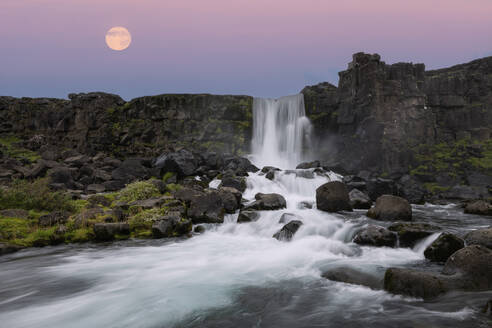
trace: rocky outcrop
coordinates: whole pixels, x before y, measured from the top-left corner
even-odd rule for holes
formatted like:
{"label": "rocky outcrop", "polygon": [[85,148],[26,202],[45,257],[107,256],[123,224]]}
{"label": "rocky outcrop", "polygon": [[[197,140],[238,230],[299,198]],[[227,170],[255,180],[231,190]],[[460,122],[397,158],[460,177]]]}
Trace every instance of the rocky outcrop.
{"label": "rocky outcrop", "polygon": [[110,241],[116,238],[129,237],[130,233],[130,227],[128,223],[98,223],[93,226],[93,230],[95,235],[96,240],[101,241]]}
{"label": "rocky outcrop", "polygon": [[192,224],[191,220],[185,218],[181,218],[180,212],[174,212],[159,218],[153,223],[152,228],[152,236],[155,238],[160,238],[177,237],[185,235],[192,231]]}
{"label": "rocky outcrop", "polygon": [[430,245],[425,249],[424,254],[426,258],[432,261],[437,262],[444,262],[454,253],[464,247],[464,241],[460,238],[450,233],[443,233]]}
{"label": "rocky outcrop", "polygon": [[407,200],[400,197],[389,195],[383,195],[377,199],[374,207],[367,212],[367,216],[376,220],[389,221],[395,221],[399,220],[406,221],[410,221],[412,218],[412,210],[410,205]]}
{"label": "rocky outcrop", "polygon": [[345,210],[352,211],[352,209],[347,188],[344,183],[337,181],[325,183],[316,189],[316,199],[317,209],[328,212],[336,212]]}
{"label": "rocky outcrop", "polygon": [[380,246],[395,247],[397,243],[397,234],[385,228],[380,226],[370,225],[357,233],[354,238],[354,243],[361,245],[375,246],[380,247]]}
{"label": "rocky outcrop", "polygon": [[255,211],[249,211],[245,210],[247,211],[241,211],[239,214],[237,221],[238,223],[253,222],[258,220],[259,218],[259,213],[258,213]]}
{"label": "rocky outcrop", "polygon": [[489,229],[482,229],[473,231],[468,233],[464,238],[467,245],[479,245],[492,249],[492,228],[487,228]]}

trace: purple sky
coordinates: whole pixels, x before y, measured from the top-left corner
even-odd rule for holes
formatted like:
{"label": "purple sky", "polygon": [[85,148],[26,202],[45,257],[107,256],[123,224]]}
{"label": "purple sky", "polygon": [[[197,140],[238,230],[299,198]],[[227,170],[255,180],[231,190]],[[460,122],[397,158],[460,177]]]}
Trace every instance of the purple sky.
{"label": "purple sky", "polygon": [[[306,85],[326,81],[337,83],[339,71],[345,69],[353,52],[378,52],[387,63],[402,61],[423,62],[430,68],[444,67],[492,55],[492,0],[295,0],[42,0],[0,0],[0,95],[65,97],[71,92],[105,91],[119,94],[127,100],[139,96],[163,93],[193,93],[242,94],[275,97],[299,92]],[[113,26],[124,26],[131,32],[133,41],[127,50],[118,53],[107,48],[104,39],[106,31]]]}

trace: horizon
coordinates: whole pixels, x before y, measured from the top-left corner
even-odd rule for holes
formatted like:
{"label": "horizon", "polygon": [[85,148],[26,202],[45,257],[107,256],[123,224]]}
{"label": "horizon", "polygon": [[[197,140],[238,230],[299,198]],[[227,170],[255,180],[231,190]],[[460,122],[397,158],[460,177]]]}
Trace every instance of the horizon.
{"label": "horizon", "polygon": [[[338,85],[338,71],[344,71],[355,52],[378,53],[386,63],[407,62],[424,63],[427,70],[449,67],[492,55],[492,19],[492,1],[474,0],[466,3],[456,0],[434,0],[432,6],[422,0],[410,4],[384,0],[368,2],[352,0],[341,3],[329,3],[310,0],[305,2],[272,0],[266,2],[239,0],[233,3],[222,0],[212,0],[205,4],[191,0],[175,3],[162,3],[152,0],[137,4],[129,0],[114,1],[74,0],[68,4],[60,0],[4,0],[0,6],[0,39],[2,46],[1,62],[4,68],[0,81],[0,95],[18,97],[43,97],[67,99],[69,93],[105,92],[119,95],[126,100],[149,95],[168,94],[230,94],[274,98],[300,92],[304,86],[327,82]],[[132,42],[127,50],[111,51],[104,42],[105,33],[113,26],[124,26],[131,32]]]}

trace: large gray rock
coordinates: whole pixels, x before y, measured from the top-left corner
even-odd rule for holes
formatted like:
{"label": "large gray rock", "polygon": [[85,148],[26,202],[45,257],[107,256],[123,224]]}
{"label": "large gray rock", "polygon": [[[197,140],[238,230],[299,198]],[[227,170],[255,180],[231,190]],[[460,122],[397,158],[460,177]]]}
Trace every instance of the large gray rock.
{"label": "large gray rock", "polygon": [[426,258],[432,261],[437,262],[444,262],[454,253],[464,247],[464,241],[460,238],[450,233],[443,233],[430,245],[425,249],[424,254]]}
{"label": "large gray rock", "polygon": [[352,284],[365,286],[377,290],[382,289],[383,285],[383,281],[380,279],[372,275],[355,269],[350,267],[338,267],[324,272],[321,276],[325,278],[334,281]]}
{"label": "large gray rock", "polygon": [[93,228],[96,240],[101,241],[109,241],[113,240],[117,237],[128,237],[130,234],[130,227],[128,223],[96,223]]}
{"label": "large gray rock", "polygon": [[144,164],[144,160],[137,158],[126,159],[121,163],[119,167],[112,171],[111,175],[113,180],[119,180],[125,183],[131,182],[135,180],[140,180],[149,178],[149,170]]}
{"label": "large gray rock", "polygon": [[219,196],[221,197],[224,208],[226,213],[232,214],[236,212],[240,207],[241,203],[242,195],[237,189],[230,187],[221,187],[219,190]]}
{"label": "large gray rock", "polygon": [[301,226],[303,224],[301,221],[296,220],[292,221],[291,221],[282,227],[282,229],[273,235],[273,239],[274,237],[280,241],[290,241]]}
{"label": "large gray rock", "polygon": [[237,221],[237,223],[243,223],[258,221],[260,214],[254,211],[249,211],[245,210],[247,211],[241,211],[239,214]]}
{"label": "large gray rock", "polygon": [[194,175],[199,166],[199,162],[192,153],[184,149],[179,151],[167,154],[162,155],[156,160],[155,166],[160,169],[162,173],[170,172],[177,173],[181,177],[189,176]]}
{"label": "large gray rock", "polygon": [[282,195],[274,193],[268,194],[259,193],[255,195],[256,201],[244,207],[244,210],[277,210],[281,209],[286,208],[286,200]]}
{"label": "large gray rock", "polygon": [[367,212],[367,216],[376,220],[391,221],[410,221],[412,218],[412,210],[410,205],[407,200],[397,196],[387,195],[383,195],[378,198],[374,207]]}
{"label": "large gray rock", "polygon": [[450,278],[439,274],[408,269],[398,268],[390,268],[385,272],[384,283],[384,289],[389,292],[395,294],[399,294],[427,299],[434,298],[450,290],[453,284]]}
{"label": "large gray rock", "polygon": [[350,202],[348,191],[344,183],[337,181],[329,182],[317,188],[316,193],[316,199],[317,209],[328,212],[336,212],[345,210],[350,212],[352,209]]}
{"label": "large gray rock", "polygon": [[354,238],[354,242],[360,245],[379,246],[395,247],[397,243],[397,237],[396,233],[392,232],[385,228],[380,226],[370,225],[356,234]]}
{"label": "large gray rock", "polygon": [[189,217],[194,224],[205,223],[223,223],[224,219],[224,215],[225,211],[223,202],[219,192],[210,190],[206,192],[198,195],[191,198],[190,204],[187,212]]}
{"label": "large gray rock", "polygon": [[246,183],[244,178],[242,177],[233,177],[227,176],[222,178],[219,188],[228,187],[234,188],[240,191],[240,192],[244,192],[246,189]]}
{"label": "large gray rock", "polygon": [[468,233],[464,238],[468,246],[473,245],[479,245],[492,249],[492,226],[491,228],[485,229],[476,230]]}
{"label": "large gray rock", "polygon": [[492,205],[488,202],[483,200],[479,200],[467,204],[464,211],[466,213],[472,214],[483,215],[492,216]]}
{"label": "large gray rock", "polygon": [[361,191],[357,189],[352,189],[349,193],[350,205],[355,209],[370,209],[372,204],[370,197]]}
{"label": "large gray rock", "polygon": [[180,212],[172,212],[167,215],[162,217],[152,224],[152,234],[154,238],[162,238],[177,237],[185,235],[192,231],[192,223],[189,219],[181,218]]}
{"label": "large gray rock", "polygon": [[396,232],[398,236],[399,244],[402,247],[413,247],[416,243],[422,239],[442,230],[438,227],[430,224],[424,223],[414,223],[398,222],[388,227],[389,230]]}

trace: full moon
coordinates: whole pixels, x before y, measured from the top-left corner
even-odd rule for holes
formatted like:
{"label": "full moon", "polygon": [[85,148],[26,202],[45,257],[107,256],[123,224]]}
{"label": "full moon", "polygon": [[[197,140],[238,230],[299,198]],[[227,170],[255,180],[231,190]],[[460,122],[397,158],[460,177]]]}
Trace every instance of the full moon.
{"label": "full moon", "polygon": [[119,27],[114,27],[109,30],[106,34],[105,38],[107,46],[113,50],[117,51],[121,51],[127,49],[132,41],[130,32],[126,28],[118,26]]}

